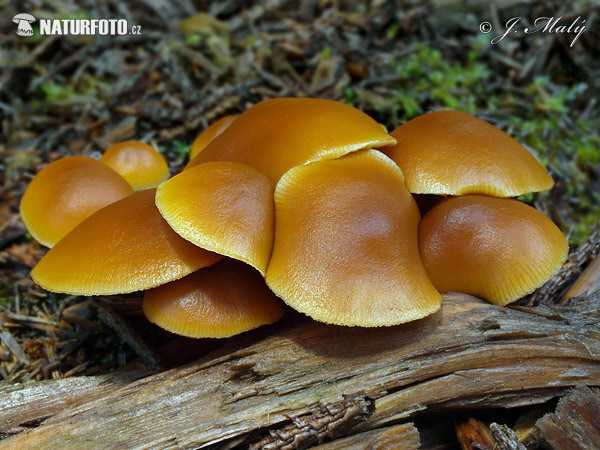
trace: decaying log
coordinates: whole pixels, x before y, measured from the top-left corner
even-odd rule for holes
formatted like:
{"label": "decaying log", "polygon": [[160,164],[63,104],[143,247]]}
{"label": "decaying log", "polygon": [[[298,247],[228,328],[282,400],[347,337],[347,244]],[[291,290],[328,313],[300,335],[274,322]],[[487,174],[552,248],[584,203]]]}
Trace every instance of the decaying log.
{"label": "decaying log", "polygon": [[600,391],[596,389],[590,389],[586,387],[579,387],[560,400],[555,412],[544,416],[535,424],[539,431],[541,440],[555,450],[567,450],[600,448]]}
{"label": "decaying log", "polygon": [[371,416],[374,410],[374,401],[363,393],[358,393],[350,396],[344,396],[343,400],[335,403],[320,405],[320,411],[304,416],[293,418],[293,423],[280,430],[272,431],[269,436],[250,446],[250,450],[273,450],[284,449],[307,448],[321,443],[333,437],[351,429],[354,425]]}
{"label": "decaying log", "polygon": [[411,423],[406,423],[372,430],[336,440],[331,442],[313,447],[314,450],[360,450],[369,449],[373,450],[378,449],[416,449],[420,447],[420,439],[419,432],[415,426]]}
{"label": "decaying log", "polygon": [[500,425],[496,423],[494,423],[489,426],[494,440],[494,450],[526,450],[525,446],[518,442],[517,437],[513,430],[504,425]]}
{"label": "decaying log", "polygon": [[600,286],[600,255],[598,255],[587,267],[569,289],[565,293],[559,302],[565,304],[570,298],[590,294]]}
{"label": "decaying log", "polygon": [[[445,295],[443,309],[426,319],[396,327],[371,329],[329,326],[296,316],[271,327],[249,333],[234,341],[238,349],[224,347],[187,366],[150,376],[120,389],[107,396],[64,411],[48,419],[40,426],[1,441],[0,446],[16,448],[74,448],[91,441],[95,448],[190,447],[250,445],[306,422],[303,417],[316,417],[325,405],[343,405],[343,399],[363,395],[374,400],[375,410],[369,418],[351,413],[352,403],[337,413],[336,429],[347,431],[342,425],[345,417],[352,421],[352,433],[360,433],[404,422],[422,411],[480,407],[520,406],[543,402],[578,384],[600,386],[600,335],[599,318],[600,292],[588,297],[572,299],[570,305],[547,306],[543,309],[497,307],[468,296],[456,294]],[[338,439],[335,430],[329,437]]]}
{"label": "decaying log", "polygon": [[[534,306],[541,304],[552,304],[557,302],[565,292],[579,277],[586,267],[596,256],[600,254],[600,224],[598,224],[586,240],[573,251],[571,251],[567,259],[558,272],[549,280],[530,295],[518,301],[518,304]],[[580,291],[578,293],[574,293],[569,297],[574,296],[581,295]],[[563,304],[569,299],[563,297]]]}
{"label": "decaying log", "polygon": [[83,377],[74,377],[57,380],[53,380],[16,384],[0,383],[0,432],[4,432],[23,423],[43,419],[54,415],[68,407],[72,407],[107,395],[122,387],[144,376],[148,375],[148,371],[135,371],[128,373],[118,373],[114,375]]}

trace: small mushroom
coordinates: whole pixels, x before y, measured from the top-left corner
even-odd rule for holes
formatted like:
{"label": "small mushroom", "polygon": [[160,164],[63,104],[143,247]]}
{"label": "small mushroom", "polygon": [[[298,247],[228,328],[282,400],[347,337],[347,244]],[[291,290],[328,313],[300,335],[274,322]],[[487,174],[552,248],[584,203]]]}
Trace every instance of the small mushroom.
{"label": "small mushroom", "polygon": [[194,338],[222,338],[232,336],[279,320],[283,314],[282,302],[269,290],[260,274],[246,264],[230,259],[226,259],[210,267],[202,269],[181,279],[147,291],[144,296],[143,309],[148,320],[173,333]]}
{"label": "small mushroom", "polygon": [[32,237],[45,246],[52,247],[81,222],[95,212],[109,204],[133,194],[133,190],[124,178],[107,166],[91,158],[82,156],[71,156],[53,162],[44,168],[30,183],[21,201],[20,210],[22,219]]}
{"label": "small mushroom", "polygon": [[268,178],[257,170],[243,164],[232,162],[220,161],[205,163],[184,171],[160,185],[157,191],[156,204],[163,217],[180,236],[202,248],[246,262],[264,274],[270,257],[273,240],[273,188]]}
{"label": "small mushroom", "polygon": [[434,285],[441,292],[455,291],[477,296],[497,305],[505,305],[530,293],[553,276],[565,261],[568,251],[568,243],[556,225],[539,211],[517,200],[496,198],[479,195],[468,195],[444,200],[425,215],[419,226],[419,243],[421,258]]}
{"label": "small mushroom", "polygon": [[163,157],[152,147],[144,143],[137,141],[126,141],[114,145],[107,149],[99,160],[113,169],[124,177],[136,191],[157,187],[162,182],[168,178],[169,174],[169,169]]}
{"label": "small mushroom", "polygon": [[371,150],[356,153],[334,160],[321,161],[293,168],[282,177],[276,188],[275,197],[275,238],[272,255],[265,278],[269,287],[291,307],[320,321],[339,325],[373,327],[393,325],[422,318],[436,311],[441,306],[441,297],[428,278],[418,253],[418,208],[405,186],[402,171],[381,153]]}
{"label": "small mushroom", "polygon": [[324,159],[333,159],[354,151],[367,148],[374,148],[395,143],[395,139],[388,135],[384,128],[364,113],[348,105],[334,101],[310,98],[279,98],[266,100],[257,104],[238,117],[222,134],[218,136],[188,164],[188,168],[209,161],[232,161],[244,163],[261,171],[275,184],[283,174],[293,167]]}
{"label": "small mushroom", "polygon": [[499,197],[512,197],[527,193],[546,190],[552,187],[554,181],[534,156],[509,135],[485,121],[465,113],[456,111],[436,111],[417,117],[402,125],[390,134],[398,140],[395,145],[382,149],[403,171],[409,191],[416,194],[434,194],[449,195],[484,194]]}
{"label": "small mushroom", "polygon": [[41,259],[31,272],[32,279],[46,290],[77,295],[103,295],[127,293],[149,289],[183,277],[199,269],[213,264],[223,257],[198,247],[183,239],[172,230],[160,214],[154,203],[155,189],[138,192],[100,210],[85,220],[69,233]]}
{"label": "small mushroom", "polygon": [[31,26],[31,23],[35,22],[36,18],[33,15],[25,13],[21,13],[13,16],[13,22],[17,24],[17,35],[22,36],[31,36],[34,34],[33,29]]}
{"label": "small mushroom", "polygon": [[189,156],[190,160],[191,160],[201,152],[206,146],[226,129],[237,119],[238,115],[227,115],[216,121],[198,135],[191,145]]}

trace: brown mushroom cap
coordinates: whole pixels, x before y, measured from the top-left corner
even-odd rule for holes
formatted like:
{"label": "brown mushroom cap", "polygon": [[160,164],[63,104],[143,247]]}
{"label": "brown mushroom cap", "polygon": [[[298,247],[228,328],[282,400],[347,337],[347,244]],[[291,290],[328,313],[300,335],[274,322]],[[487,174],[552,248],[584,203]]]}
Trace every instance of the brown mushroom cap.
{"label": "brown mushroom cap", "polygon": [[383,127],[364,113],[350,106],[334,101],[310,98],[279,98],[264,101],[247,110],[188,164],[188,168],[209,161],[234,161],[244,163],[263,172],[275,185],[281,176],[290,168],[318,160],[333,159],[357,150],[393,144],[395,140],[389,136]]}
{"label": "brown mushroom cap", "polygon": [[428,278],[418,253],[417,232],[419,217],[418,208],[404,184],[402,173],[394,163],[379,152],[363,151],[334,160],[322,161],[294,168],[283,176],[276,188],[275,199],[275,238],[272,257],[267,270],[266,280],[270,288],[293,308],[323,322],[352,326],[388,326],[422,318],[436,311],[441,306],[441,297]]}
{"label": "brown mushroom cap", "polygon": [[221,118],[213,123],[199,134],[193,142],[191,146],[189,156],[190,160],[196,156],[216,137],[220,135],[233,121],[237,119],[238,115],[229,115]]}
{"label": "brown mushroom cap", "polygon": [[167,164],[161,154],[157,152],[154,148],[144,143],[136,141],[126,141],[114,145],[105,151],[100,160],[100,161],[113,169],[124,177],[136,191],[156,187],[169,176],[169,170]]}
{"label": "brown mushroom cap", "polygon": [[210,267],[205,268],[183,278],[148,291],[144,294],[143,309],[148,320],[173,333],[194,338],[220,338],[232,336],[264,325],[273,323],[280,319],[283,313],[282,303],[267,287],[262,277],[255,270],[243,263],[228,258]]}
{"label": "brown mushroom cap", "polygon": [[440,292],[456,291],[477,296],[497,305],[505,305],[535,290],[555,274],[567,257],[568,245],[564,236],[552,221],[535,209],[516,200],[474,195],[445,199],[424,216],[419,227],[419,246],[422,259],[433,283]]}
{"label": "brown mushroom cap", "polygon": [[85,220],[68,234],[40,260],[31,273],[33,280],[47,290],[78,295],[102,295],[126,293],[152,288],[183,277],[203,267],[211,265],[223,257],[197,247],[178,236],[161,216],[154,203],[155,193],[153,189],[138,192],[100,210]]}
{"label": "brown mushroom cap", "polygon": [[95,212],[111,203],[131,195],[133,191],[125,179],[109,167],[91,158],[82,156],[71,156],[54,161],[37,174],[28,187],[21,202],[20,211],[22,219],[30,233],[37,241],[46,246],[52,247],[81,222]]}
{"label": "brown mushroom cap", "polygon": [[202,164],[184,171],[160,185],[157,191],[156,204],[161,214],[169,224],[180,236],[202,248],[246,262],[264,274],[270,257],[273,240],[273,188],[268,178],[257,170],[243,164],[232,162],[221,161]]}
{"label": "brown mushroom cap", "polygon": [[382,149],[403,171],[409,191],[413,193],[428,194],[461,195],[475,193],[490,195],[498,197],[513,197],[530,192],[547,190],[553,186],[553,180],[535,157],[510,136],[487,122],[465,113],[456,111],[436,111],[417,117],[402,125],[390,134],[398,140],[395,145]]}

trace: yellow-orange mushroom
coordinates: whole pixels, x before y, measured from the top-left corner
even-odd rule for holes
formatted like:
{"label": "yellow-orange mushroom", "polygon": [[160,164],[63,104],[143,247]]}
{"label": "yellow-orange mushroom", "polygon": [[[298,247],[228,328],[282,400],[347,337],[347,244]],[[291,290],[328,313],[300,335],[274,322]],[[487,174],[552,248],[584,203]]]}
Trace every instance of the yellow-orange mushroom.
{"label": "yellow-orange mushroom", "polygon": [[418,253],[417,231],[419,218],[418,208],[404,184],[402,173],[392,161],[382,154],[371,150],[355,153],[336,160],[322,161],[294,168],[284,175],[276,187],[275,198],[275,238],[272,257],[267,270],[266,281],[270,288],[290,306],[322,322],[352,326],[388,326],[422,318],[436,311],[441,306],[441,297],[428,278]]}
{"label": "yellow-orange mushroom", "polygon": [[499,197],[513,197],[530,192],[547,190],[552,187],[554,181],[534,156],[509,135],[485,121],[465,113],[456,111],[436,111],[417,117],[402,125],[390,134],[398,140],[394,146],[384,148],[381,150],[397,163],[404,173],[409,191],[418,194],[462,195],[467,194],[484,194]]}
{"label": "yellow-orange mushroom", "polygon": [[147,291],[144,296],[143,309],[146,316],[150,321],[173,333],[194,338],[220,338],[232,336],[264,325],[273,323],[280,319],[283,313],[282,302],[269,290],[260,274],[246,264],[226,258],[215,265],[198,271],[181,279]]}
{"label": "yellow-orange mushroom", "polygon": [[100,161],[113,169],[124,177],[136,191],[156,187],[169,176],[169,170],[167,164],[162,156],[152,147],[144,143],[136,141],[126,141],[114,145],[105,151],[100,160]]}
{"label": "yellow-orange mushroom", "polygon": [[497,305],[505,305],[530,293],[553,276],[558,270],[567,257],[568,245],[564,236],[552,221],[535,209],[516,200],[490,197],[479,195],[468,195],[444,200],[425,215],[421,222],[419,230],[419,244],[421,256],[432,281],[440,292],[456,291],[477,296]]}
{"label": "yellow-orange mushroom", "polygon": [[246,262],[264,274],[270,257],[273,240],[273,188],[268,178],[256,169],[240,163],[221,161],[206,163],[184,171],[160,185],[157,191],[156,204],[163,217],[180,236],[202,248]]}
{"label": "yellow-orange mushroom", "polygon": [[237,119],[238,115],[229,115],[221,118],[213,123],[199,134],[193,142],[191,146],[189,156],[190,160],[199,154],[212,140],[223,132],[233,121]]}
{"label": "yellow-orange mushroom", "polygon": [[133,191],[127,181],[112,169],[92,158],[81,156],[71,156],[54,161],[43,169],[30,183],[23,197],[20,207],[21,217],[31,236],[43,245],[51,247],[61,240],[64,236],[90,215],[111,203],[131,195]]}
{"label": "yellow-orange mushroom", "polygon": [[244,163],[263,172],[275,185],[283,174],[293,167],[319,160],[333,159],[354,151],[367,148],[374,148],[395,143],[395,139],[388,135],[384,128],[364,113],[343,103],[327,100],[308,98],[279,98],[267,100],[257,104],[238,117],[222,134],[218,136],[188,164],[188,168],[209,161],[234,161]]}
{"label": "yellow-orange mushroom", "polygon": [[203,267],[211,265],[223,257],[197,247],[176,234],[161,216],[154,203],[155,193],[153,189],[138,192],[100,210],[85,220],[69,233],[41,259],[31,272],[32,279],[42,287],[50,291],[81,295],[117,294],[149,289],[183,277]]}

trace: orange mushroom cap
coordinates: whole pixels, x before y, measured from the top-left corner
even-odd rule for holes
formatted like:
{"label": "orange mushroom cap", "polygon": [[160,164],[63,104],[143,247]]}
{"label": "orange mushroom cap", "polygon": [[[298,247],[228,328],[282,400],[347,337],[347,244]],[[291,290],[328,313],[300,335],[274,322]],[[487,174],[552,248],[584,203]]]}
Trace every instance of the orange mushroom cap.
{"label": "orange mushroom cap", "polygon": [[245,264],[228,258],[214,265],[198,271],[181,279],[147,291],[144,296],[143,309],[148,320],[173,333],[194,338],[220,338],[232,336],[279,320],[283,314],[282,302],[268,289],[261,275]]}
{"label": "orange mushroom cap", "polygon": [[485,194],[500,197],[513,197],[530,192],[547,190],[552,187],[554,181],[534,156],[509,135],[485,121],[465,113],[456,111],[436,111],[417,117],[402,125],[391,133],[398,141],[395,145],[381,150],[397,163],[404,173],[409,192],[423,194],[463,195],[473,193]]}
{"label": "orange mushroom cap", "polygon": [[334,101],[310,98],[279,98],[264,101],[247,110],[190,162],[187,167],[191,167],[209,161],[235,161],[244,163],[261,171],[275,184],[283,174],[293,167],[324,159],[333,159],[357,150],[393,144],[395,140],[389,136],[383,127],[364,113],[348,105]]}
{"label": "orange mushroom cap", "polygon": [[100,159],[100,161],[112,168],[124,177],[136,191],[156,187],[169,176],[169,170],[167,164],[161,154],[157,152],[154,148],[144,143],[136,141],[126,141],[114,145],[107,149]]}
{"label": "orange mushroom cap", "polygon": [[78,295],[104,295],[126,293],[148,289],[180,278],[203,267],[211,265],[223,257],[195,246],[177,235],[160,215],[154,203],[155,193],[153,189],[138,192],[100,210],[85,220],[67,235],[41,259],[30,273],[34,281],[47,290]]}
{"label": "orange mushroom cap", "polygon": [[387,326],[422,318],[436,311],[441,306],[441,297],[428,278],[418,253],[417,231],[419,218],[418,208],[404,184],[402,173],[393,162],[380,153],[371,150],[352,154],[336,160],[322,161],[294,168],[284,175],[276,187],[275,200],[275,238],[272,257],[267,270],[266,281],[270,288],[290,306],[322,322],[352,326]]}
{"label": "orange mushroom cap", "polygon": [[190,160],[199,154],[213,139],[221,134],[233,121],[237,119],[238,115],[227,115],[216,121],[200,133],[193,142],[191,146],[189,156]]}
{"label": "orange mushroom cap", "polygon": [[243,164],[224,161],[204,163],[182,172],[169,180],[161,184],[157,191],[156,202],[161,214],[173,229],[182,237],[202,248],[246,262],[264,274],[270,257],[273,240],[274,207],[273,202],[273,188],[268,178],[257,170]]}
{"label": "orange mushroom cap", "polygon": [[92,158],[81,156],[71,156],[54,161],[37,174],[28,187],[21,201],[20,212],[23,221],[32,236],[43,245],[51,247],[85,219],[107,205],[134,193],[127,181],[112,169]]}
{"label": "orange mushroom cap", "polygon": [[494,304],[505,305],[530,293],[549,279],[556,273],[567,257],[568,245],[564,236],[552,221],[532,207],[513,199],[503,199],[478,195],[470,195],[444,200],[423,217],[419,230],[419,243],[421,256],[433,283],[440,292],[456,291],[478,296]]}

